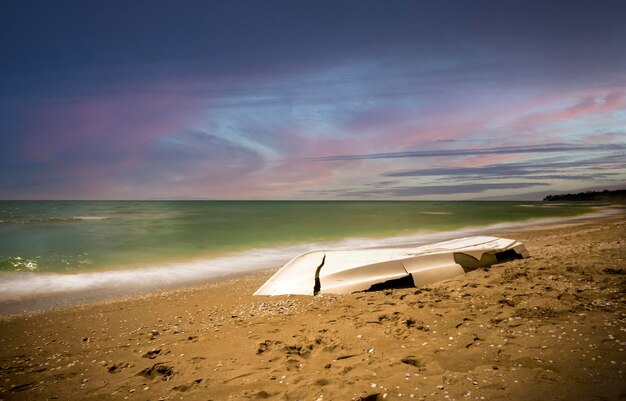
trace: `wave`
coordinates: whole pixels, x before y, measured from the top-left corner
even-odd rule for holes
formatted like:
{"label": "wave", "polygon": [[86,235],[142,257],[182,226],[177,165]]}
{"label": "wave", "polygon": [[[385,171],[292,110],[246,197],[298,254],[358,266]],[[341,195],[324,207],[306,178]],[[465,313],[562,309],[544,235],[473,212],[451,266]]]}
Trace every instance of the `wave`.
{"label": "wave", "polygon": [[42,307],[42,303],[36,300],[45,299],[44,307],[51,307],[89,300],[101,299],[159,289],[165,289],[188,284],[205,282],[230,275],[256,271],[280,266],[298,254],[317,249],[344,249],[411,246],[466,236],[485,234],[495,234],[567,222],[577,222],[624,213],[621,209],[604,208],[591,213],[573,217],[535,219],[511,223],[501,223],[440,232],[425,232],[409,235],[384,238],[349,238],[336,242],[319,242],[260,249],[254,249],[231,255],[209,259],[124,270],[100,271],[68,274],[62,273],[6,272],[0,273],[0,313],[15,313]]}
{"label": "wave", "polygon": [[101,216],[51,216],[31,218],[32,217],[14,217],[10,217],[0,218],[0,224],[26,224],[49,223],[66,222],[87,221],[91,221],[104,220],[109,219],[109,217]]}

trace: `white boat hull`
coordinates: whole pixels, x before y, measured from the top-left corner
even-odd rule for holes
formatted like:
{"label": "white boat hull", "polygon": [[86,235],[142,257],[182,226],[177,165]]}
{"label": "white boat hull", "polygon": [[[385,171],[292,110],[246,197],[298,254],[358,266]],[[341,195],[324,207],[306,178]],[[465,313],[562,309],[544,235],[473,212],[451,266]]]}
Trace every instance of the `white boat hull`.
{"label": "white boat hull", "polygon": [[509,260],[530,257],[523,243],[511,239],[483,236],[461,238],[445,242],[410,248],[384,248],[357,250],[313,251],[297,256],[287,263],[262,286],[253,295],[292,295],[343,294],[387,287],[412,285],[417,287],[461,275],[466,271],[481,267],[486,267]]}

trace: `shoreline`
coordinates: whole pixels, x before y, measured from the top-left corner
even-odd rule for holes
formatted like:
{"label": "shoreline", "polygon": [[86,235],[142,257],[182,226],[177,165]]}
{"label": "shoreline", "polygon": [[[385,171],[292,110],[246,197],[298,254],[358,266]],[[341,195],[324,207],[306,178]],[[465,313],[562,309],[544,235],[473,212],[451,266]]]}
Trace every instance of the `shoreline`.
{"label": "shoreline", "polygon": [[626,296],[623,290],[626,283],[626,218],[622,215],[564,226],[549,226],[505,233],[527,245],[532,258],[504,263],[421,288],[398,289],[345,295],[255,297],[250,294],[271,275],[272,270],[251,273],[212,283],[0,319],[0,398],[8,400],[54,399],[109,400],[226,400],[411,400],[592,399],[621,400],[626,394],[625,376],[626,366]]}
{"label": "shoreline", "polygon": [[[419,233],[381,238],[349,238],[333,242],[308,243],[271,248],[259,248],[211,259],[196,259],[154,267],[69,273],[3,273],[3,279],[0,283],[0,316],[18,315],[41,311],[66,308],[71,306],[108,300],[125,299],[165,291],[201,285],[261,271],[275,271],[295,255],[316,249],[337,249],[391,247],[403,247],[438,242],[460,237],[485,234],[496,235],[512,231],[533,230],[544,227],[578,224],[624,214],[624,207],[612,205],[599,207],[590,212],[575,216],[540,218],[481,226],[471,226],[448,231]],[[240,270],[232,272],[232,265],[238,266]]]}

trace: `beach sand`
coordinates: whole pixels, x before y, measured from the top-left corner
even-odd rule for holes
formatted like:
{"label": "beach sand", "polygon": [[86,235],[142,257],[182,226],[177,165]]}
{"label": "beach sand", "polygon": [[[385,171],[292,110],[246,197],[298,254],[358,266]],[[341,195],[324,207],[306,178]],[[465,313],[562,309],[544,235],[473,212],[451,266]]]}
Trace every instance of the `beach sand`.
{"label": "beach sand", "polygon": [[0,319],[0,400],[230,400],[397,400],[402,399],[469,400],[626,400],[626,293],[626,219],[622,216],[578,224],[545,227],[500,235],[524,242],[533,257],[470,272],[463,276],[423,288],[398,289],[338,296],[305,296],[255,297],[250,295],[273,273],[269,270],[201,286],[15,317]]}

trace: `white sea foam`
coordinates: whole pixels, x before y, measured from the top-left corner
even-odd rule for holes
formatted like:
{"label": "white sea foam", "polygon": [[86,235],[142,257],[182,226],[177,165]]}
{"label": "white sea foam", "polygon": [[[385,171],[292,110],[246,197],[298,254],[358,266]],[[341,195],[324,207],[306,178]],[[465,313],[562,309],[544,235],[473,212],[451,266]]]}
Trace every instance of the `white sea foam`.
{"label": "white sea foam", "polygon": [[212,259],[125,270],[117,270],[67,274],[57,273],[43,273],[9,272],[0,275],[0,303],[10,301],[19,301],[38,296],[56,294],[76,294],[81,292],[110,289],[118,294],[127,290],[150,289],[168,287],[178,284],[182,284],[220,277],[225,275],[274,266],[285,257],[284,249],[257,249],[230,256]]}
{"label": "white sea foam", "polygon": [[109,219],[109,217],[101,216],[74,216],[73,219],[80,220],[102,220]]}
{"label": "white sea foam", "polygon": [[599,217],[623,213],[622,209],[603,208],[592,213],[574,217],[536,219],[512,223],[502,223],[485,226],[469,227],[452,231],[436,232],[428,232],[385,238],[350,238],[337,242],[320,242],[260,249],[253,249],[233,255],[202,260],[133,269],[65,274],[55,273],[7,272],[0,274],[0,313],[17,313],[44,307],[53,307],[79,301],[98,299],[178,286],[193,283],[200,283],[230,275],[275,267],[279,267],[297,254],[316,249],[348,249],[414,245],[479,234],[493,234],[558,223],[583,221]]}

